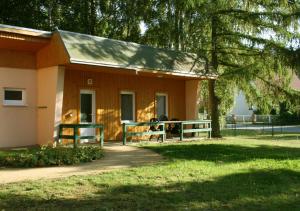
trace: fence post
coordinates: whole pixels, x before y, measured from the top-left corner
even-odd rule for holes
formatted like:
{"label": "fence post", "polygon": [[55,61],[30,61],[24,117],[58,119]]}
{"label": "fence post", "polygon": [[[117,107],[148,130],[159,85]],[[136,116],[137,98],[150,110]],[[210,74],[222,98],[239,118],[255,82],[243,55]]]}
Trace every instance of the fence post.
{"label": "fence post", "polygon": [[181,121],[180,126],[180,141],[184,140],[183,139],[183,124]]}
{"label": "fence post", "polygon": [[273,120],[271,120],[272,132],[272,137],[274,137],[274,127]]}
{"label": "fence post", "polygon": [[125,133],[127,133],[126,128],[126,123],[123,123],[122,125],[123,131],[122,129],[123,132],[122,137],[123,141],[123,145],[126,145],[126,138],[127,134]]}
{"label": "fence post", "polygon": [[166,132],[165,127],[165,122],[164,124],[163,122],[162,127],[163,125],[162,130],[164,133],[162,136],[162,142],[164,142],[166,138],[166,134],[165,130]]}
{"label": "fence post", "polygon": [[100,146],[103,147],[104,143],[104,126],[102,126],[98,129],[100,129]]}
{"label": "fence post", "polygon": [[211,128],[211,123],[212,122],[208,123],[210,129],[209,134],[209,139],[211,139],[211,131],[212,133]]}
{"label": "fence post", "polygon": [[238,135],[237,134],[237,132],[236,129],[237,131],[236,123],[234,125],[234,136]]}
{"label": "fence post", "polygon": [[78,131],[79,133],[78,128],[79,127],[74,126],[73,131],[74,129],[74,140],[73,138],[74,142],[74,148],[77,148],[79,136]]}
{"label": "fence post", "polygon": [[59,130],[58,141],[56,142],[61,143],[61,138],[63,134],[63,129],[62,125],[59,125]]}

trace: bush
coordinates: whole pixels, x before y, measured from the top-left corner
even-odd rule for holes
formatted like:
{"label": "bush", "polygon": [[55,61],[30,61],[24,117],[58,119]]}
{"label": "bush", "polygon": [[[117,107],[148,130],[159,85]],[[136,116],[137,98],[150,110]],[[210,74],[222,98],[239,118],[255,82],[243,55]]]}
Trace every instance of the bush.
{"label": "bush", "polygon": [[281,112],[279,118],[278,117],[277,121],[279,124],[290,125],[300,124],[300,117],[297,113],[293,113],[289,111],[283,111],[285,112]]}
{"label": "bush", "polygon": [[34,167],[51,166],[70,165],[87,162],[90,162],[94,160],[100,159],[103,155],[102,151],[99,146],[81,146],[77,148],[63,147],[58,147],[54,148],[50,147],[41,147],[37,149],[30,149],[25,151],[9,153],[5,153],[0,156],[0,166],[9,167]]}

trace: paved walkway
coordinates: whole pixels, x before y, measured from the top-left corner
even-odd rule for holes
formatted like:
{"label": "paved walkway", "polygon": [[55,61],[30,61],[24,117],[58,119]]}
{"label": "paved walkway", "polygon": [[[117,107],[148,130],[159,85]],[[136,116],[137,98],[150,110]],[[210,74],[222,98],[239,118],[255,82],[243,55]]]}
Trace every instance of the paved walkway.
{"label": "paved walkway", "polygon": [[28,180],[36,180],[46,178],[57,178],[66,177],[74,175],[84,175],[93,174],[110,171],[116,169],[125,168],[156,163],[157,162],[162,161],[163,158],[158,154],[149,150],[131,146],[123,146],[120,144],[115,144],[109,143],[104,147],[104,151],[105,155],[104,158],[90,163],[87,163],[74,166],[50,167],[39,168],[21,169],[0,169],[0,184],[23,181]]}

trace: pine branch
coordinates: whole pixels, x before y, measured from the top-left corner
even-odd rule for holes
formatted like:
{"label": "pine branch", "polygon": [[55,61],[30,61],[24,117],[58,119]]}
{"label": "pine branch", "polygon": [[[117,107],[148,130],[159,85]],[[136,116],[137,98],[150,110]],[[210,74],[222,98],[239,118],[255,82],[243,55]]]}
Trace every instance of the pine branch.
{"label": "pine branch", "polygon": [[276,11],[258,12],[253,12],[245,10],[239,9],[230,9],[226,10],[219,10],[213,13],[215,15],[228,15],[243,14],[248,16],[249,17],[253,17],[251,18],[264,16],[271,17],[278,16],[283,18],[292,17],[300,17],[300,11],[293,12],[289,13],[280,12]]}
{"label": "pine branch", "polygon": [[300,103],[300,92],[298,91],[296,91],[288,90],[278,85],[279,84],[272,83],[269,81],[260,76],[257,75],[256,77],[259,79],[271,88],[274,89],[274,88],[276,89],[287,96],[292,103],[293,101],[293,104]]}

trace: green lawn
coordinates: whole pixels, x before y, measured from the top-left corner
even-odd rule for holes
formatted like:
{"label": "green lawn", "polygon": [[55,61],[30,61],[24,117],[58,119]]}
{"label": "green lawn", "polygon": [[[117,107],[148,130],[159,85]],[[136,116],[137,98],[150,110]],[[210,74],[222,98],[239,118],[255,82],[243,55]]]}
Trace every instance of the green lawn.
{"label": "green lawn", "polygon": [[300,210],[300,140],[290,138],[273,140],[264,136],[258,136],[254,139],[246,133],[242,136],[230,137],[218,140],[203,140],[196,142],[183,143],[143,145],[145,147],[153,150],[163,155],[167,158],[165,162],[156,165],[123,170],[92,176],[76,176],[66,179],[42,180],[34,182],[25,182],[14,184],[0,185],[0,208],[17,209],[84,209],[117,210],[121,209],[134,210],[188,210],[192,209],[215,210]]}

